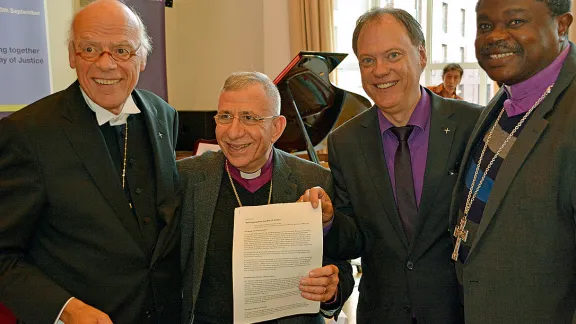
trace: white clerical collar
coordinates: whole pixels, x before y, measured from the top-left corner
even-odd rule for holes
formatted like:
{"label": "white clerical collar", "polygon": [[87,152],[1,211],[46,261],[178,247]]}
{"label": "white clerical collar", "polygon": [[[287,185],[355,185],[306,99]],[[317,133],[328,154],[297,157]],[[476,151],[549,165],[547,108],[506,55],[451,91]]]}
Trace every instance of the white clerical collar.
{"label": "white clerical collar", "polygon": [[260,176],[261,174],[261,169],[260,169],[256,171],[251,173],[247,173],[240,171],[240,176],[244,179],[245,179],[249,180],[254,179]]}
{"label": "white clerical collar", "polygon": [[132,96],[128,96],[120,114],[116,115],[107,110],[100,106],[90,99],[86,93],[80,88],[83,96],[87,104],[91,110],[95,112],[98,124],[100,126],[108,122],[113,126],[121,125],[125,124],[127,119],[130,114],[137,114],[141,112],[133,100]]}

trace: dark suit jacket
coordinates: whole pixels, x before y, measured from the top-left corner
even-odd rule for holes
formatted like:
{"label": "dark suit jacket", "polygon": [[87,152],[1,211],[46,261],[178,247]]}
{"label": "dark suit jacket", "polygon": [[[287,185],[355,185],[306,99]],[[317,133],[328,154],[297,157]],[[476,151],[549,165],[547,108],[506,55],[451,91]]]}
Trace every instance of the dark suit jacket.
{"label": "dark suit jacket", "polygon": [[[572,43],[571,49],[551,92],[533,112],[499,170],[476,233],[469,236],[472,244],[465,267],[458,261],[457,269],[464,287],[465,318],[467,324],[502,323],[538,324],[543,323],[576,323],[576,159],[576,51]],[[471,148],[479,142],[503,105],[505,95],[502,89],[488,105],[478,121],[467,146],[463,161],[469,161]],[[459,192],[455,197],[451,215],[452,223],[456,222],[459,197]],[[464,187],[464,172],[460,173],[457,190],[461,191]],[[467,166],[463,162],[462,171]]]}
{"label": "dark suit jacket", "polygon": [[[225,157],[222,152],[209,152],[200,156],[182,160],[177,163],[180,174],[183,193],[182,212],[182,253],[181,260],[183,267],[183,323],[190,323],[193,318],[194,308],[197,300],[200,287],[213,216],[220,189],[224,168]],[[318,165],[291,155],[274,148],[274,158],[272,203],[296,202],[306,189],[316,186],[332,187],[330,174],[328,170]],[[352,292],[354,285],[351,265],[347,262],[337,262],[324,258],[323,265],[334,264],[339,268],[339,294],[340,308]],[[323,317],[319,314],[308,314],[287,317],[279,319],[277,323],[286,324],[313,324],[324,323]]]}
{"label": "dark suit jacket", "polygon": [[451,260],[452,242],[447,226],[450,201],[464,147],[480,111],[478,106],[460,100],[444,99],[426,90],[431,97],[432,108],[426,170],[418,217],[412,242],[408,242],[402,228],[384,155],[378,119],[378,108],[374,107],[351,120],[332,133],[329,138],[329,161],[334,180],[336,212],[332,228],[325,238],[325,251],[331,258],[350,259],[361,257],[363,273],[359,289],[360,293],[357,312],[358,323],[412,323],[412,315],[416,315],[419,324],[446,324],[462,322],[462,312],[457,290],[457,281]]}
{"label": "dark suit jacket", "polygon": [[145,294],[154,280],[156,298],[164,302],[155,308],[166,310],[159,316],[179,321],[180,305],[179,236],[175,221],[177,175],[174,150],[177,133],[177,116],[175,110],[151,92],[135,90],[133,96],[146,121],[153,150],[157,185],[158,215],[168,224],[162,228],[153,256],[146,257],[137,221],[129,208],[106,144],[93,113],[86,104],[77,82],[67,89],[47,97],[23,109],[0,121],[0,300],[26,323],[53,323],[65,302],[72,296],[109,314],[114,323],[128,323],[143,322],[152,306],[144,304]]}

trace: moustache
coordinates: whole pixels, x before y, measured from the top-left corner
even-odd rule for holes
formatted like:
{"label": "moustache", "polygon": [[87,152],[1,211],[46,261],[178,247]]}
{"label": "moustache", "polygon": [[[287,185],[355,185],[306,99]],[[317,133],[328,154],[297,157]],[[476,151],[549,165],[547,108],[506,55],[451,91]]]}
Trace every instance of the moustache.
{"label": "moustache", "polygon": [[513,52],[522,52],[523,50],[521,46],[517,44],[514,44],[510,45],[505,43],[507,42],[503,41],[499,41],[491,43],[485,45],[481,47],[480,52],[483,55],[489,55],[490,52],[494,50],[506,51]]}

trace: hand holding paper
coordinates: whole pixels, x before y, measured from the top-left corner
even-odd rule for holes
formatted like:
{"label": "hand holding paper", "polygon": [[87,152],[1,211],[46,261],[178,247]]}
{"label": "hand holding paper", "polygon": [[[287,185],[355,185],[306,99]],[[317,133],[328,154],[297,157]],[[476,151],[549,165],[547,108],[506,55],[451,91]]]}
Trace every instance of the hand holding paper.
{"label": "hand holding paper", "polygon": [[298,202],[311,202],[313,208],[317,208],[320,202],[322,209],[322,223],[325,224],[331,221],[333,217],[334,213],[333,205],[329,196],[321,187],[317,186],[307,190],[299,199]]}
{"label": "hand holding paper", "polygon": [[300,288],[302,297],[310,300],[324,302],[332,300],[337,291],[339,280],[338,274],[339,270],[335,265],[328,265],[321,268],[311,270],[308,277],[301,279],[299,288]]}

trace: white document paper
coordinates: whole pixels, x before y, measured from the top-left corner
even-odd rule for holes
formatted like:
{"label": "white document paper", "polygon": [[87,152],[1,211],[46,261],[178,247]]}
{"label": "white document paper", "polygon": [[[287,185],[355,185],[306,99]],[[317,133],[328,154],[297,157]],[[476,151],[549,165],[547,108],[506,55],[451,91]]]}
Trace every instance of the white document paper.
{"label": "white document paper", "polygon": [[235,209],[233,248],[233,284],[234,306],[234,323],[239,324],[259,322],[296,314],[317,313],[320,307],[320,302],[311,301],[301,297],[299,287],[300,279],[307,276],[309,271],[322,266],[322,248],[323,240],[321,207],[313,209],[310,203],[298,203],[276,204],[262,206],[239,207]]}

